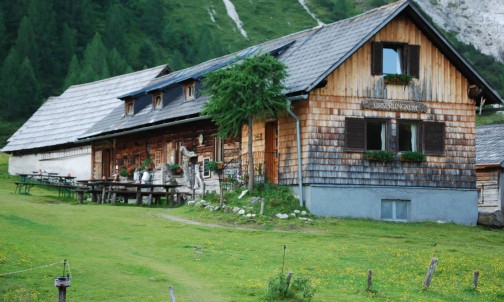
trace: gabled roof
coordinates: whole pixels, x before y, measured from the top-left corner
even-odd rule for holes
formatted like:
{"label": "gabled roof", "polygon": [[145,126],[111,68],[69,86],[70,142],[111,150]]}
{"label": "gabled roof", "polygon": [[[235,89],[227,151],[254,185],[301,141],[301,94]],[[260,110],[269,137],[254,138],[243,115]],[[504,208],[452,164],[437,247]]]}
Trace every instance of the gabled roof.
{"label": "gabled roof", "polygon": [[17,132],[10,137],[7,144],[1,151],[10,152],[68,144],[76,142],[78,138],[117,107],[122,108],[123,103],[117,96],[146,85],[154,78],[164,71],[167,66],[163,65],[157,67],[110,78],[90,83],[71,86],[61,96],[48,98],[44,103]]}
{"label": "gabled roof", "polygon": [[[239,52],[208,61],[170,74],[153,80],[149,85],[121,96],[121,98],[136,97],[157,90],[167,89],[174,85],[179,85],[189,79],[197,79],[212,71],[232,64],[241,58],[260,53],[272,53],[287,66],[288,76],[285,82],[286,87],[285,94],[289,96],[307,93],[312,90],[356,51],[366,43],[392,20],[403,13],[418,26],[441,51],[471,82],[483,88],[488,103],[495,103],[502,102],[502,98],[448,42],[438,30],[426,19],[415,5],[409,0],[403,0],[392,4],[380,7],[357,16],[330,24],[316,27],[253,46]],[[105,123],[101,123],[86,133],[86,137],[97,136],[113,132],[119,132],[138,127],[148,127],[166,120],[189,117],[199,113],[208,96],[202,96],[190,103],[185,103],[178,99],[174,100],[163,110],[156,111],[152,110],[152,106],[146,108],[136,116],[123,118],[119,109],[108,116]]]}
{"label": "gabled roof", "polygon": [[504,124],[497,124],[493,125],[477,126],[476,131],[476,165],[495,166],[499,165],[504,167]]}

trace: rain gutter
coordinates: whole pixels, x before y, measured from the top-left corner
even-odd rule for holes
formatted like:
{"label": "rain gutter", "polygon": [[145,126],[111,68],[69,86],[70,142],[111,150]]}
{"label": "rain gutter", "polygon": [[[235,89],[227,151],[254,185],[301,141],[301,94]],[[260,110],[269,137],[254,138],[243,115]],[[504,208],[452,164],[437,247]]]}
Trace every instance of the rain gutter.
{"label": "rain gutter", "polygon": [[300,100],[304,100],[308,99],[308,94],[304,94],[300,95],[292,96],[287,98],[287,111],[292,118],[296,121],[296,137],[297,147],[298,169],[298,178],[299,194],[300,204],[303,208],[305,206],[304,201],[303,187],[302,164],[301,149],[300,126],[300,121],[298,117],[291,111],[291,105],[292,101]]}

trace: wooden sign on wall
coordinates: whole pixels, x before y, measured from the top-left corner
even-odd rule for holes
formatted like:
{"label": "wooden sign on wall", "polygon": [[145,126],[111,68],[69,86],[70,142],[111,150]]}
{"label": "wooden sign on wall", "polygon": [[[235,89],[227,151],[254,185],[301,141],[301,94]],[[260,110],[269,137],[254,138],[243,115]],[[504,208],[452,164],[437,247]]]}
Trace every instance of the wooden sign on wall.
{"label": "wooden sign on wall", "polygon": [[378,99],[368,99],[361,102],[361,108],[364,109],[383,111],[411,112],[418,112],[423,113],[427,112],[427,106],[421,102],[409,101],[392,100]]}

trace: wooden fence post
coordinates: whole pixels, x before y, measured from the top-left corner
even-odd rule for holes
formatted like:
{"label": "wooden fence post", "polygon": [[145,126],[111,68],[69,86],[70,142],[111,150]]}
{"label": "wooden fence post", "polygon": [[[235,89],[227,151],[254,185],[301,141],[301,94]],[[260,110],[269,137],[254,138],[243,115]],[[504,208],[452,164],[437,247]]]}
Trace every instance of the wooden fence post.
{"label": "wooden fence post", "polygon": [[171,300],[172,302],[176,302],[176,300],[173,287],[172,285],[169,285],[169,289]]}
{"label": "wooden fence post", "polygon": [[370,269],[369,271],[368,269],[367,285],[367,290],[370,290],[372,286],[372,270]]}
{"label": "wooden fence post", "polygon": [[426,288],[428,288],[429,287],[438,262],[438,259],[436,258],[432,258],[429,268],[427,272],[423,287]]}
{"label": "wooden fence post", "polygon": [[479,273],[479,271],[474,271],[473,280],[473,287],[476,289],[478,285]]}
{"label": "wooden fence post", "polygon": [[70,286],[70,279],[72,279],[68,276],[60,276],[55,278],[55,287],[59,288],[58,289],[58,302],[66,302],[66,288]]}
{"label": "wooden fence post", "polygon": [[286,288],[285,293],[287,293],[290,283],[292,276],[292,272],[289,272],[286,279]]}

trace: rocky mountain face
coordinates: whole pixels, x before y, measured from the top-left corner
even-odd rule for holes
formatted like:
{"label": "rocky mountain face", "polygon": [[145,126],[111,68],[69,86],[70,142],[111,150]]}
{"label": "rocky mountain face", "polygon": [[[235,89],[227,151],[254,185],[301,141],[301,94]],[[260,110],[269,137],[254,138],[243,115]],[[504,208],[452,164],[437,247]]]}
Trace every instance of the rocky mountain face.
{"label": "rocky mountain face", "polygon": [[458,40],[467,44],[472,44],[483,53],[494,57],[501,62],[504,62],[504,0],[414,0],[433,20],[440,27],[447,31],[455,32]]}

